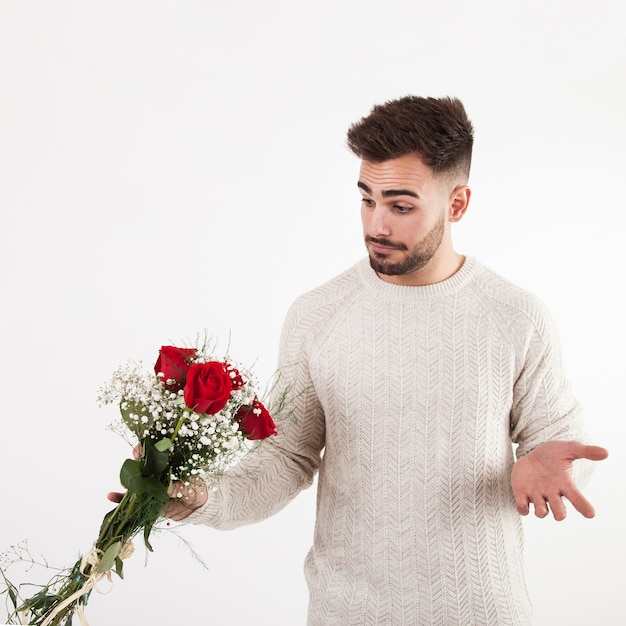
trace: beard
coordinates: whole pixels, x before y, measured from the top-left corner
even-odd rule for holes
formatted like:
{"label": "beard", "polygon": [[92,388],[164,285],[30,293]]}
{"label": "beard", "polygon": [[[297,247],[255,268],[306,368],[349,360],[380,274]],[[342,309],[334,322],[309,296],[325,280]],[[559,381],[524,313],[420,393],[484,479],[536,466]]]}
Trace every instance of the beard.
{"label": "beard", "polygon": [[370,241],[396,248],[408,252],[403,260],[394,263],[387,260],[384,254],[370,253],[369,258],[370,264],[375,273],[386,275],[405,275],[421,269],[429,263],[441,245],[445,230],[445,214],[442,213],[441,217],[423,239],[410,250],[406,245],[379,238],[365,237],[366,243]]}

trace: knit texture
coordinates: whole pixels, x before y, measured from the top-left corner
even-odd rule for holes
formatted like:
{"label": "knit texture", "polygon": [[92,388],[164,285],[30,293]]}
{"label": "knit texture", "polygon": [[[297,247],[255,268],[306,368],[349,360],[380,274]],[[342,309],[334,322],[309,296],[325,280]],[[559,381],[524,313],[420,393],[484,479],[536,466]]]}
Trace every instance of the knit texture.
{"label": "knit texture", "polygon": [[444,282],[422,287],[397,286],[379,279],[364,259],[335,279],[299,298],[289,310],[281,339],[278,389],[290,388],[295,418],[279,424],[279,436],[265,441],[219,482],[206,505],[188,520],[224,529],[255,522],[279,511],[319,473],[317,511],[313,546],[305,560],[305,572],[310,591],[309,626],[421,625],[516,626],[530,623],[531,608],[524,580],[522,527],[509,483],[514,458],[547,440],[584,439],[577,406],[564,375],[557,337],[550,318],[540,301],[471,258],[467,258],[459,271]]}

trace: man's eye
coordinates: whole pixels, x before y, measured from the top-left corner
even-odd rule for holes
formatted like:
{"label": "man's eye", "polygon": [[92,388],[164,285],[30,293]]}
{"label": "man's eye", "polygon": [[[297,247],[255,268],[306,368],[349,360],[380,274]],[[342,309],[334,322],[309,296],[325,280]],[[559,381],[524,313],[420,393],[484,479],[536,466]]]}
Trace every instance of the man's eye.
{"label": "man's eye", "polygon": [[406,213],[412,210],[412,206],[408,206],[396,204],[394,207],[398,212],[402,213]]}
{"label": "man's eye", "polygon": [[365,198],[361,198],[362,203],[363,203],[367,206],[372,206],[374,205],[374,201],[371,199]]}

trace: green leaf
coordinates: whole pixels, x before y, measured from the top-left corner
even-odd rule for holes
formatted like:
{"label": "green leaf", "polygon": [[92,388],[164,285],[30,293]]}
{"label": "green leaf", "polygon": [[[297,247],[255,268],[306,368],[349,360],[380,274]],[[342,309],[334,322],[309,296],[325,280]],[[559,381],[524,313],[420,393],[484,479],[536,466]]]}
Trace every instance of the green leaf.
{"label": "green leaf", "polygon": [[149,445],[145,451],[145,465],[142,472],[142,476],[160,476],[162,472],[166,469],[169,459],[169,454],[168,450],[160,451],[156,445]]}
{"label": "green leaf", "polygon": [[99,535],[101,535],[110,518],[116,513],[117,507],[106,513],[106,514],[103,518],[99,531]]}
{"label": "green leaf", "polygon": [[153,527],[154,523],[148,523],[144,528],[143,536],[144,538],[144,543],[147,549],[151,552],[153,551],[152,545],[150,544],[149,539],[150,534]]}
{"label": "green leaf", "polygon": [[122,466],[120,473],[120,480],[123,486],[127,488],[129,492],[139,494],[144,493],[142,470],[143,466],[141,462],[130,459],[126,459]]}
{"label": "green leaf", "polygon": [[39,592],[24,602],[17,610],[21,612],[28,609],[29,610],[39,612],[44,612],[60,600],[59,595],[48,593],[48,587],[46,586]]}
{"label": "green leaf", "polygon": [[[0,574],[4,580],[6,589],[14,609],[17,609],[17,603],[19,598],[17,589],[6,577],[4,571],[0,567]],[[0,592],[1,593],[5,593],[4,592]]]}
{"label": "green leaf", "polygon": [[118,576],[122,579],[124,578],[123,573],[123,562],[121,558],[117,557],[115,560],[115,571]]}
{"label": "green leaf", "polygon": [[116,541],[107,548],[102,557],[98,565],[95,569],[96,572],[103,573],[109,571],[113,566],[121,550],[122,546],[122,541]]}
{"label": "green leaf", "polygon": [[164,452],[172,447],[173,444],[169,438],[164,438],[156,443],[154,447],[160,452]]}
{"label": "green leaf", "polygon": [[[131,432],[133,432],[140,439],[146,426],[138,422],[130,417],[132,414],[142,416],[145,411],[145,407],[140,403],[130,402],[123,400],[120,404],[119,408],[124,422]],[[126,405],[124,409],[122,405]]]}
{"label": "green leaf", "polygon": [[146,493],[154,497],[161,502],[165,503],[169,500],[169,496],[167,492],[167,488],[157,477],[151,476],[145,476],[145,469],[142,470],[143,463],[128,458],[124,463],[120,472],[120,480],[124,487],[126,487],[130,493],[138,494],[142,494]]}
{"label": "green leaf", "polygon": [[143,485],[144,491],[158,500],[163,503],[169,502],[170,497],[167,491],[167,487],[160,482],[157,478],[151,477],[143,477]]}

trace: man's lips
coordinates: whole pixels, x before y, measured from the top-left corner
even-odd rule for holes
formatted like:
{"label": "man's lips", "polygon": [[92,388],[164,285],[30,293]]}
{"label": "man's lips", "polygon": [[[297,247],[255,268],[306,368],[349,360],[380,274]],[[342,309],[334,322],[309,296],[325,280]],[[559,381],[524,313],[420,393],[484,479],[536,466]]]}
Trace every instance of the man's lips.
{"label": "man's lips", "polygon": [[366,237],[366,242],[369,247],[371,251],[382,254],[389,254],[396,251],[400,250],[404,250],[406,248],[402,244],[398,244],[385,240],[381,240],[369,237]]}
{"label": "man's lips", "polygon": [[369,246],[371,251],[375,253],[382,254],[389,254],[394,252],[398,249],[395,248],[374,243],[370,243]]}

